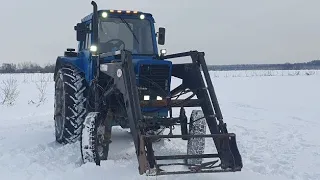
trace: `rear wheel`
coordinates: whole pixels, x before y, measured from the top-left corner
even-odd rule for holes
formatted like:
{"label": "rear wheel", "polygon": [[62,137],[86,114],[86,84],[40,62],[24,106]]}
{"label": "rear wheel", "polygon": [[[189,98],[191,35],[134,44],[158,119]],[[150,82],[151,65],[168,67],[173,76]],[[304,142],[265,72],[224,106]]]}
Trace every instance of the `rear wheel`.
{"label": "rear wheel", "polygon": [[55,89],[54,110],[55,132],[55,137],[57,142],[63,144],[72,143],[76,142],[79,138],[81,133],[82,125],[86,112],[85,103],[86,105],[86,99],[85,95],[86,91],[85,79],[82,73],[74,68],[70,67],[62,67],[57,73],[55,80]]}
{"label": "rear wheel", "polygon": [[[189,134],[190,135],[202,135],[206,134],[206,120],[202,111],[200,110],[193,110],[190,117]],[[203,137],[199,138],[190,138],[188,139],[187,148],[187,154],[190,155],[200,155],[204,153],[205,145],[205,138]],[[189,165],[198,165],[202,163],[202,158],[196,158],[194,159],[189,159],[185,162]]]}

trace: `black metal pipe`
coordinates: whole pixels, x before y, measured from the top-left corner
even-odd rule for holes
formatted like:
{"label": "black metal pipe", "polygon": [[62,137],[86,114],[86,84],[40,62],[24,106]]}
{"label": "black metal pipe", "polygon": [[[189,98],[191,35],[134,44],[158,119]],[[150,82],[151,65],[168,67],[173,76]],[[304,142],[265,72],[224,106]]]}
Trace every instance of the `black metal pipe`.
{"label": "black metal pipe", "polygon": [[116,84],[112,85],[110,89],[109,89],[105,92],[104,92],[103,96],[106,97],[110,95],[110,94],[116,90],[116,85],[114,85]]}
{"label": "black metal pipe", "polygon": [[173,155],[169,156],[171,155],[165,156],[155,156],[155,159],[158,160],[169,160],[184,159],[202,158],[219,158],[219,155],[217,154],[201,154],[197,155]]}
{"label": "black metal pipe", "polygon": [[92,31],[93,35],[92,42],[93,45],[97,45],[98,41],[98,10],[97,3],[94,1],[91,2],[91,3],[93,7],[92,25]]}
{"label": "black metal pipe", "polygon": [[180,85],[174,89],[170,92],[171,96],[174,96],[184,90],[186,89],[182,86],[184,85],[182,84]]}
{"label": "black metal pipe", "polygon": [[[92,45],[96,45],[97,47],[98,39],[98,22],[97,3],[94,1],[91,2],[91,3],[93,7],[92,25],[92,32],[91,32],[93,37],[92,40]],[[98,85],[98,81],[96,81],[95,83],[94,81],[95,97],[95,111],[99,111],[99,103],[101,96],[100,98],[100,93],[98,93],[98,89],[100,89],[96,86]],[[93,58],[94,70],[95,68],[94,75],[96,80],[100,79],[99,78],[99,76],[100,62],[99,57],[95,57],[97,58]],[[98,52],[93,52],[96,53]]]}
{"label": "black metal pipe", "polygon": [[191,171],[192,170],[188,171],[175,171],[171,172],[165,171],[161,171],[157,172],[157,174],[158,176],[163,175],[171,175],[184,174],[188,174],[205,173],[217,173],[228,172],[232,172],[241,171],[237,169],[234,170],[230,169],[211,169],[213,170],[209,169],[211,170],[207,170]]}
{"label": "black metal pipe", "polygon": [[190,56],[193,52],[197,52],[195,51],[188,51],[190,52],[185,52],[173,54],[167,55],[162,57],[162,59],[167,59],[176,58]]}
{"label": "black metal pipe", "polygon": [[202,100],[200,99],[181,99],[177,100],[170,100],[170,103],[168,105],[163,101],[157,102],[159,101],[149,101],[151,102],[145,101],[140,101],[140,106],[143,107],[163,108],[172,107],[182,107],[180,106],[187,107],[200,107],[202,102]]}
{"label": "black metal pipe", "polygon": [[226,134],[212,134],[196,135],[143,135],[144,138],[184,138],[182,137],[189,138],[202,138],[200,137],[207,138],[211,137],[216,138],[224,138],[233,137],[236,135],[233,133],[228,133]]}

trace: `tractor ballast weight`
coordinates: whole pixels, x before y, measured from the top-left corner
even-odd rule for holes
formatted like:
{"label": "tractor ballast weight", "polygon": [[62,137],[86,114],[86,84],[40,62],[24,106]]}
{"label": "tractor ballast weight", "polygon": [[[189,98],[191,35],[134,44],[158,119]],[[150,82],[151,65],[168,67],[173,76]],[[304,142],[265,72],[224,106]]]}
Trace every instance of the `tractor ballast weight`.
{"label": "tractor ballast weight", "polygon": [[[70,143],[80,140],[82,158],[84,162],[93,162],[100,166],[100,160],[107,160],[112,130],[112,126],[120,126],[124,128],[129,128],[132,135],[139,167],[139,173],[153,175],[242,171],[242,160],[236,142],[236,137],[234,133],[228,133],[205,61],[203,52],[193,51],[169,55],[158,54],[152,15],[136,11],[102,10],[98,11],[96,3],[92,1],[93,13],[82,20],[75,28],[79,45],[78,53],[69,48],[64,57],[58,57],[56,65],[55,80],[55,118],[56,140],[61,143]],[[187,155],[156,155],[153,149],[154,140],[176,138],[188,141]],[[212,138],[218,153],[204,154],[204,138]],[[114,27],[118,28],[117,34],[125,33],[117,39],[103,37],[106,33],[103,28]],[[166,171],[161,168],[165,166],[174,166],[181,165],[189,167],[189,170],[173,171]],[[191,57],[191,63],[175,64],[167,60],[181,57]],[[163,45],[165,40],[165,28],[159,28],[158,37],[158,44]],[[182,83],[171,91],[171,76],[181,79]],[[194,107],[201,108],[201,110],[193,110],[189,122],[184,107]],[[172,126],[181,126],[181,134],[172,134]],[[184,160],[183,163],[158,163],[163,160]],[[179,117],[174,117],[172,112],[173,108],[181,108]],[[169,128],[171,132],[167,135],[161,134],[165,128]],[[215,160],[207,162],[201,161],[207,158],[214,158]],[[178,98],[191,92],[189,97],[182,99]],[[110,41],[119,41],[115,45],[111,45]],[[101,39],[107,38],[105,44]],[[119,47],[111,51],[119,43]],[[210,133],[206,133],[207,126]],[[107,52],[102,52],[104,47]]]}

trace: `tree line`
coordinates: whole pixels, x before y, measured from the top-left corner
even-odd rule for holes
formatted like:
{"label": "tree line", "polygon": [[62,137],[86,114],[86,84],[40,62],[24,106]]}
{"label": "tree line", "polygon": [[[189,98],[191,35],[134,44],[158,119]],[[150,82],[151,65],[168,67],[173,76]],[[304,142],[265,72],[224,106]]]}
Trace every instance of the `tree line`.
{"label": "tree line", "polygon": [[[320,69],[320,60],[314,60],[309,62],[303,63],[295,63],[273,64],[247,64],[225,65],[208,65],[208,70],[221,71],[243,70],[303,70],[316,69]],[[0,73],[54,73],[55,68],[55,64],[48,64],[44,66],[41,66],[35,63],[29,62],[25,62],[16,64],[12,63],[3,63],[0,67]]]}
{"label": "tree line", "polygon": [[0,67],[0,73],[53,73],[55,68],[55,64],[48,64],[44,66],[41,66],[35,63],[29,62],[25,62],[16,64],[12,63],[3,63]]}
{"label": "tree line", "polygon": [[219,71],[224,71],[243,70],[312,70],[319,70],[320,68],[320,60],[313,60],[313,61],[302,63],[294,63],[274,64],[247,64],[227,65],[216,65],[208,66],[209,71],[210,70]]}

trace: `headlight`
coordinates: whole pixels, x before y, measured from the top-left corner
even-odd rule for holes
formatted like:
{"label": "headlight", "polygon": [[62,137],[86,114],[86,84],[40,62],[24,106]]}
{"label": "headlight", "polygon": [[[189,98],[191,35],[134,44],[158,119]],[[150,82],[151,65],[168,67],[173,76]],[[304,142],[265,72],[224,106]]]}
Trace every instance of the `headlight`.
{"label": "headlight", "polygon": [[149,95],[145,95],[144,98],[145,102],[146,101],[150,100],[150,96]]}
{"label": "headlight", "polygon": [[107,18],[108,17],[108,13],[106,12],[102,12],[101,16],[104,18]]}
{"label": "headlight", "polygon": [[157,100],[162,100],[162,97],[161,96],[157,96]]}
{"label": "headlight", "polygon": [[145,15],[143,14],[141,14],[140,17],[140,19],[145,19]]}
{"label": "headlight", "polygon": [[93,45],[91,46],[90,47],[90,51],[92,52],[96,52],[97,50],[97,46]]}
{"label": "headlight", "polygon": [[101,64],[100,66],[100,70],[104,72],[107,72],[108,70],[108,65],[106,64]]}
{"label": "headlight", "polygon": [[161,49],[160,51],[160,55],[165,55],[167,52],[167,50],[165,49]]}

